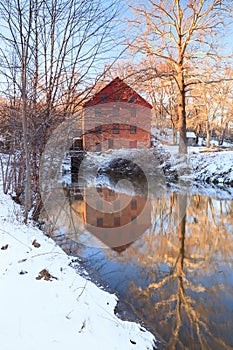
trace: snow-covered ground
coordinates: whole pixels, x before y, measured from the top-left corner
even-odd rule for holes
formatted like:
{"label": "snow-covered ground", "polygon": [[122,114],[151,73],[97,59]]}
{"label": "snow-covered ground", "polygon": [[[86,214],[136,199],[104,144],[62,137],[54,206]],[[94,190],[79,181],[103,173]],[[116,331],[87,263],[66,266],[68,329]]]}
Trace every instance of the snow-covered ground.
{"label": "snow-covered ground", "polygon": [[187,158],[183,158],[177,153],[178,149],[174,149],[174,146],[164,146],[171,154],[173,169],[177,172],[180,184],[188,186],[192,193],[196,193],[222,198],[233,198],[233,150],[222,151],[217,151],[213,149],[208,150],[202,147],[189,147],[189,150]]}
{"label": "snow-covered ground", "polygon": [[23,225],[22,214],[19,206],[12,202],[11,197],[3,195],[0,187],[0,327],[0,344],[2,350],[38,350],[45,349],[56,350],[73,349],[71,348],[90,350],[95,348],[103,350],[156,349],[154,336],[138,324],[118,319],[114,313],[114,309],[117,302],[117,297],[102,290],[89,281],[78,275],[72,266],[72,258],[67,256],[54,242],[51,238],[46,237],[42,232],[31,224]]}
{"label": "snow-covered ground", "polygon": [[191,154],[189,157],[189,162],[191,170],[192,178],[196,180],[209,183],[218,184],[233,185],[233,151],[222,151],[220,152],[207,152],[195,154]]}
{"label": "snow-covered ground", "polygon": [[179,151],[179,145],[162,145],[162,148],[171,155],[170,160],[173,169],[177,171],[179,177],[190,180],[193,182],[202,182],[203,184],[207,184],[233,186],[233,145],[225,142],[222,147],[218,147],[216,141],[211,141],[211,148],[207,148],[200,145],[198,146],[188,146],[188,155],[185,162]]}

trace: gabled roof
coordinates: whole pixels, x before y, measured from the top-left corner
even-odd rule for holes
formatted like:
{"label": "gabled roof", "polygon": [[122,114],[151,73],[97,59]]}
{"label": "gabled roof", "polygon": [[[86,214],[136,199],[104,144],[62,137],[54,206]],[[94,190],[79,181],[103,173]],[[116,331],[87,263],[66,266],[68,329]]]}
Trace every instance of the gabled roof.
{"label": "gabled roof", "polygon": [[134,104],[136,104],[152,109],[152,108],[151,104],[147,102],[147,101],[128,85],[122,80],[118,77],[117,77],[108,84],[97,93],[89,100],[83,105],[84,109],[86,107],[90,107],[101,103],[112,102],[126,102]]}

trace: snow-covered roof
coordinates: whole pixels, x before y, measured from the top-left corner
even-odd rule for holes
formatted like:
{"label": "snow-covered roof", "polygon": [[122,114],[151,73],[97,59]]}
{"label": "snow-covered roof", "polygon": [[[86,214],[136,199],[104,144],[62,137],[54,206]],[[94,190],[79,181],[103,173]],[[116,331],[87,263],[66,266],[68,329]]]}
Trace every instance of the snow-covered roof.
{"label": "snow-covered roof", "polygon": [[196,138],[196,136],[194,132],[186,132],[186,137],[189,138]]}
{"label": "snow-covered roof", "polygon": [[[140,105],[151,109],[153,108],[151,104],[148,102],[140,95],[133,89],[121,79],[117,77],[113,80],[98,92],[89,100],[84,103],[83,108],[88,107],[95,106],[95,105],[107,102],[128,102],[134,104]],[[118,95],[119,100],[115,98],[117,98]],[[104,96],[104,102],[102,99]]]}

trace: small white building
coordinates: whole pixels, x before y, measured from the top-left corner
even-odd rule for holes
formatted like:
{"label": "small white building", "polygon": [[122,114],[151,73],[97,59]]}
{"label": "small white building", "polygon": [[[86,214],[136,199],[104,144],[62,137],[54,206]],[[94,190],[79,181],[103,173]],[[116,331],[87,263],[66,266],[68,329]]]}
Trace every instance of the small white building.
{"label": "small white building", "polygon": [[187,145],[189,146],[193,146],[196,145],[196,134],[193,132],[187,131],[189,132],[186,132],[187,141]]}

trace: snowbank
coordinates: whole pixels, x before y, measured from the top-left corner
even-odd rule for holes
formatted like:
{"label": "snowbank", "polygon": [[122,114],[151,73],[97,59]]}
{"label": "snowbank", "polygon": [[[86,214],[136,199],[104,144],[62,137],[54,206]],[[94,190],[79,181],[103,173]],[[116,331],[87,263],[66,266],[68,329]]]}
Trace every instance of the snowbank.
{"label": "snowbank", "polygon": [[[117,170],[119,174],[130,175],[134,168],[130,169],[121,160],[127,160],[136,164],[143,170],[147,178],[153,182],[160,181],[174,185],[181,180],[184,185],[183,181],[191,182],[194,186],[199,185],[208,187],[213,186],[214,191],[216,186],[228,188],[233,188],[233,150],[218,150],[217,148],[207,149],[203,147],[188,147],[188,156],[186,157],[180,155],[178,151],[178,146],[170,146],[164,145],[159,141],[154,139],[152,143],[153,147],[149,149],[134,149],[110,150],[106,152],[88,152],[84,160],[84,164],[80,179],[84,179],[87,185],[95,183],[97,179],[96,175],[101,173],[112,174]],[[69,184],[70,180],[67,176],[71,174],[66,174],[62,180]],[[105,185],[109,185],[105,176]],[[119,166],[117,167],[116,160],[119,160]],[[102,179],[98,176],[98,181]],[[137,173],[134,175],[137,177]]]}
{"label": "snowbank", "polygon": [[[148,178],[157,176],[158,181],[162,176],[164,182],[177,179],[177,174],[174,168],[174,161],[169,152],[159,141],[153,140],[153,147],[149,148],[133,149],[109,149],[108,151],[100,152],[87,152],[85,156],[79,171],[79,179],[85,181],[86,185],[98,182],[97,178],[100,174],[104,173],[108,174],[116,172],[122,175],[140,177],[138,170],[144,173]],[[63,166],[63,173],[66,173],[62,178],[63,182],[70,184],[70,178],[68,175],[67,171],[69,164],[69,159],[66,159]]]}
{"label": "snowbank", "polygon": [[221,184],[233,186],[233,151],[223,151],[219,152],[206,152],[189,155],[189,164],[191,172],[192,178],[197,181],[205,182],[211,184]]}
{"label": "snowbank", "polygon": [[67,256],[51,239],[47,237],[38,229],[30,225],[23,225],[20,209],[9,197],[3,195],[0,188],[0,306],[1,313],[0,322],[0,330],[1,348],[5,350],[39,350],[43,349],[58,350],[73,348],[90,350],[95,348],[103,350],[156,349],[154,336],[138,324],[118,319],[114,312],[117,301],[117,297],[102,290],[89,281],[77,274],[71,266],[72,258]]}

